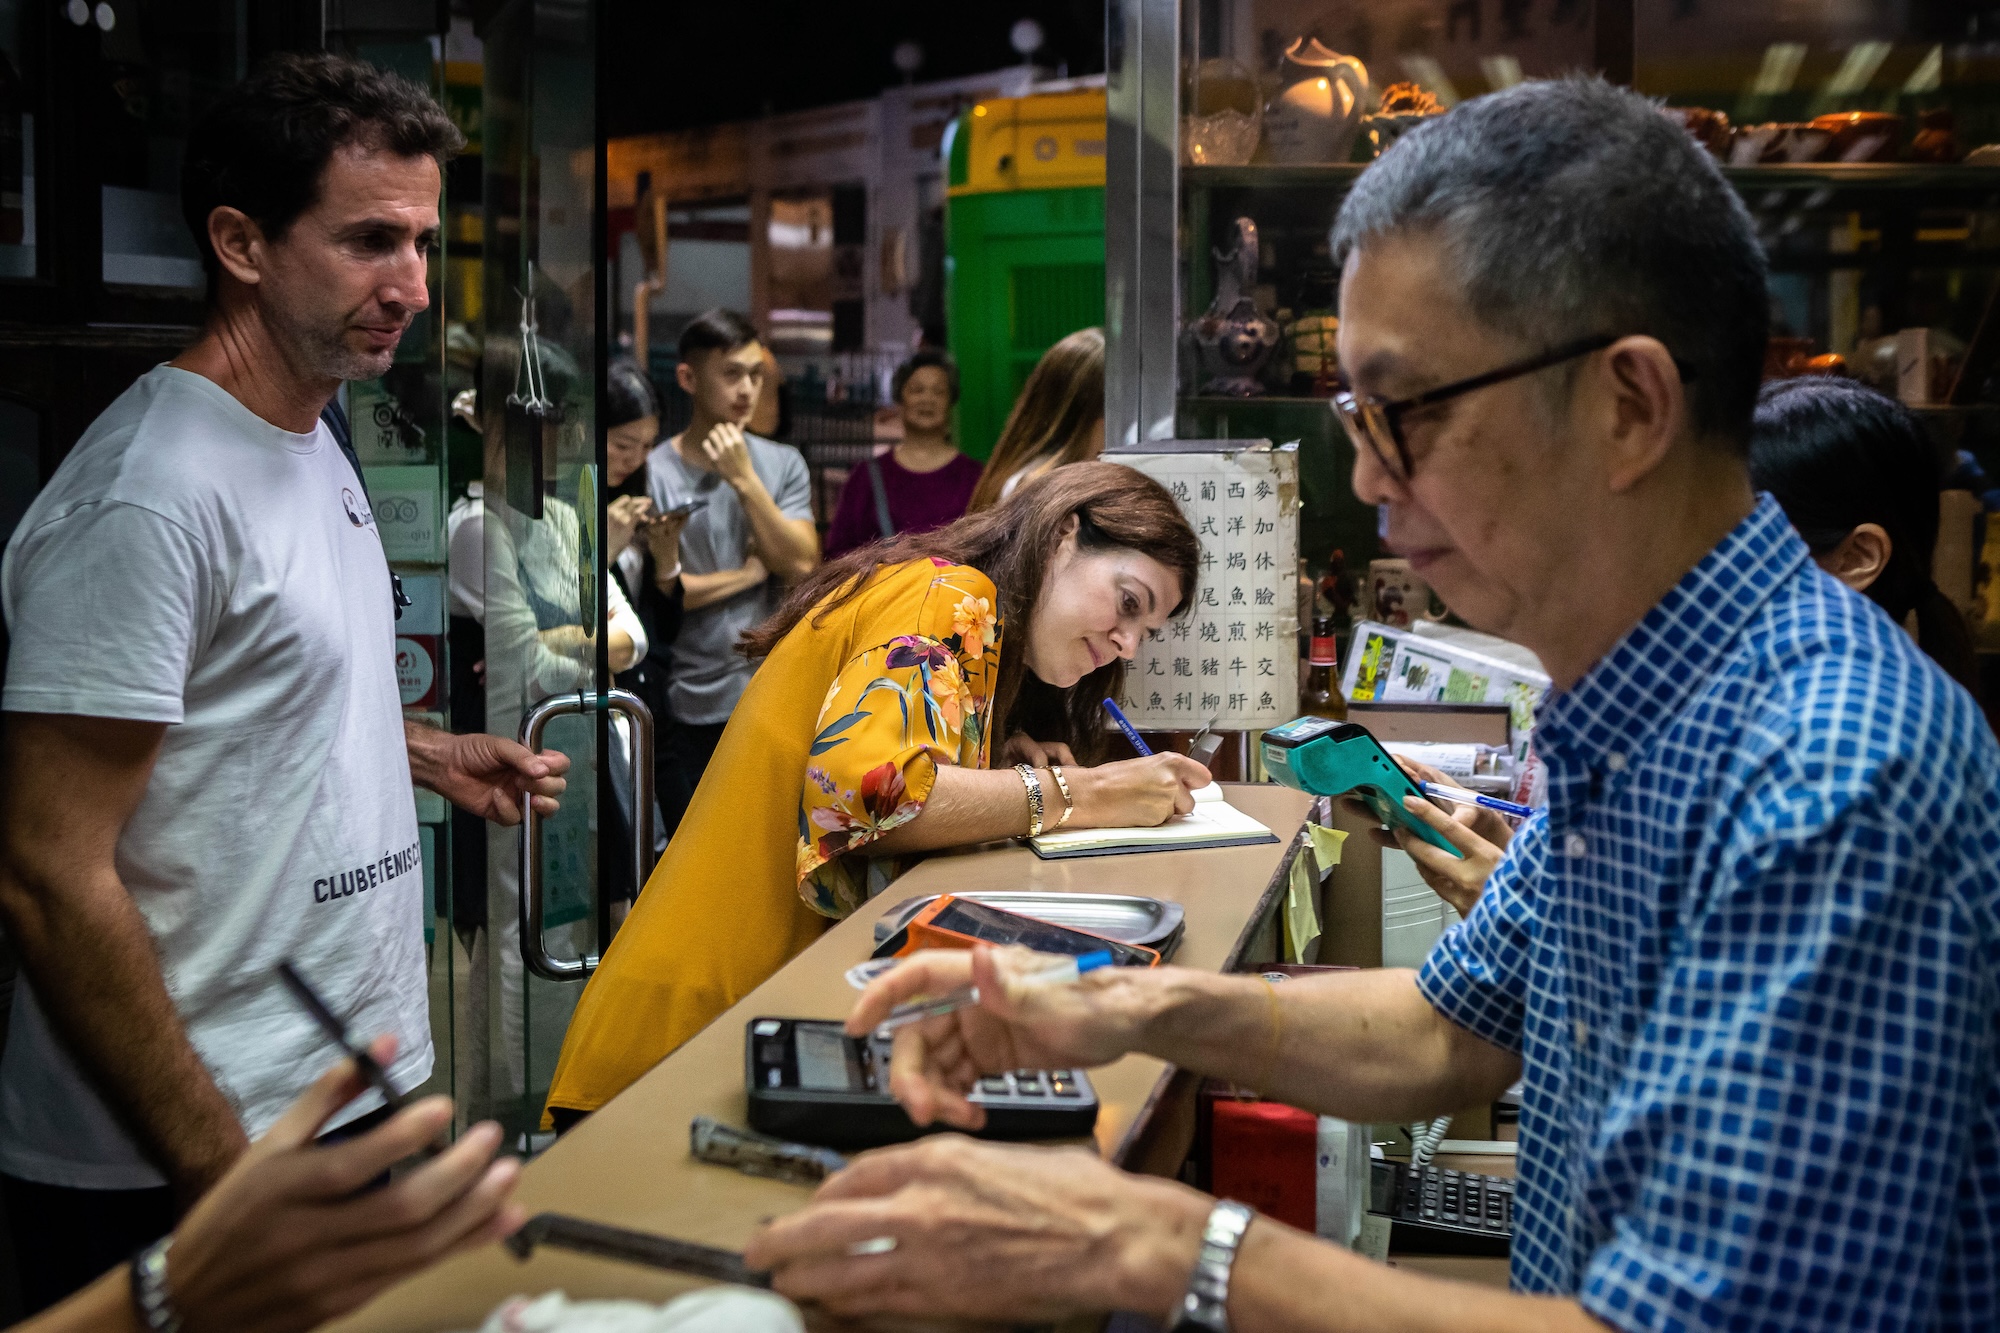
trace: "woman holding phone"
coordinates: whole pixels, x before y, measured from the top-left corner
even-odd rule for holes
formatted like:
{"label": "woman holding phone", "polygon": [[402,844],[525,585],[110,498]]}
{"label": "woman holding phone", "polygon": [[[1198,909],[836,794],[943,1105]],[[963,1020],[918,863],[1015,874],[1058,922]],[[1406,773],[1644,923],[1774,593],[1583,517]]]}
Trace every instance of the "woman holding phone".
{"label": "woman holding phone", "polygon": [[[689,509],[664,514],[656,511],[649,493],[647,458],[660,439],[658,398],[653,384],[635,360],[620,356],[606,366],[606,396],[601,410],[606,428],[606,550],[610,578],[616,582],[642,623],[650,646],[647,655],[627,670],[615,673],[614,684],[639,696],[653,715],[656,732],[653,784],[657,804],[677,822],[691,794],[663,733],[672,723],[667,696],[672,645],[680,630],[684,608],[679,547]],[[614,857],[602,867],[608,894],[615,903],[631,899],[638,891],[629,868]],[[674,824],[661,821],[655,827],[670,828]]]}
{"label": "woman holding phone", "polygon": [[1021,487],[1006,504],[935,530],[864,547],[815,570],[742,648],[763,662],[734,712],[679,831],[582,995],[556,1070],[548,1107],[558,1128],[601,1105],[767,977],[896,874],[901,856],[1057,827],[1153,826],[1189,808],[1208,771],[1180,754],[1068,769],[1059,746],[1089,762],[1103,744],[1102,708],[1145,635],[1185,609],[1196,584],[1199,544],[1170,494],[1125,465],[1091,462],[1060,469]]}

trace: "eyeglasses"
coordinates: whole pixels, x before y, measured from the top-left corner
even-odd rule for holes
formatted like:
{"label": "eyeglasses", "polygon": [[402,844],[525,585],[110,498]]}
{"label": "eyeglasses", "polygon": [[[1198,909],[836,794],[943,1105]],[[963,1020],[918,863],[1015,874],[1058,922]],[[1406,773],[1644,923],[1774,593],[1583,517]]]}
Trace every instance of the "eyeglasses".
{"label": "eyeglasses", "polygon": [[[1407,482],[1414,472],[1402,425],[1403,414],[1572,360],[1612,345],[1623,335],[1601,334],[1563,344],[1537,356],[1392,402],[1374,396],[1360,397],[1347,388],[1335,394],[1330,405],[1357,450],[1366,447],[1385,471],[1399,482]],[[1683,381],[1694,378],[1693,368],[1677,358],[1675,362]]]}

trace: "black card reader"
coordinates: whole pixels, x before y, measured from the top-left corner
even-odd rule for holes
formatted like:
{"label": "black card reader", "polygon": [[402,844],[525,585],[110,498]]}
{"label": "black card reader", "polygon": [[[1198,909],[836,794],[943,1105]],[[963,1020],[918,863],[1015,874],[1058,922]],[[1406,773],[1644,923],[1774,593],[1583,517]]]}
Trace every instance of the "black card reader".
{"label": "black card reader", "polygon": [[[920,1130],[888,1093],[890,1041],[874,1037],[850,1038],[838,1021],[756,1017],[746,1026],[746,1086],[749,1122],[756,1130],[788,1139],[847,1151],[907,1141],[949,1126]],[[1087,1137],[1094,1129],[1099,1104],[1087,1075],[1081,1070],[1029,1071],[1023,1070],[982,1078],[968,1099],[986,1110],[987,1123],[977,1136],[990,1139],[1025,1140]]]}

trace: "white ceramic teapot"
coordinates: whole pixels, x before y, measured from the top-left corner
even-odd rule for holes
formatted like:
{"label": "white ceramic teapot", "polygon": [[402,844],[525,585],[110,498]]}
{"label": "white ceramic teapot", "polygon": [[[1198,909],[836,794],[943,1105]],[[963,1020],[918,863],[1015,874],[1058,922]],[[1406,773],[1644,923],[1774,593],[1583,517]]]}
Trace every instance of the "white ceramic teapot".
{"label": "white ceramic teapot", "polygon": [[1341,163],[1348,160],[1363,117],[1372,107],[1368,72],[1360,59],[1332,52],[1314,38],[1299,37],[1285,50],[1282,70],[1285,86],[1270,102],[1264,115],[1264,138],[1270,161],[1281,164]]}

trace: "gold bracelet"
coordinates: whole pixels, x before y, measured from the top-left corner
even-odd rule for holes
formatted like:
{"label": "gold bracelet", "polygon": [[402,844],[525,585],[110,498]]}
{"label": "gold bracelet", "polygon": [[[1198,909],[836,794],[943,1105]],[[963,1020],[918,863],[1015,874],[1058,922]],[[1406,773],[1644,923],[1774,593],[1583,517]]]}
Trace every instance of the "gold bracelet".
{"label": "gold bracelet", "polygon": [[1029,812],[1029,828],[1027,836],[1032,839],[1043,832],[1044,802],[1043,790],[1039,777],[1030,765],[1024,763],[1014,766],[1026,789]]}
{"label": "gold bracelet", "polygon": [[1059,829],[1068,823],[1074,811],[1074,799],[1061,767],[1051,763],[1050,770],[1066,807],[1054,827]]}

